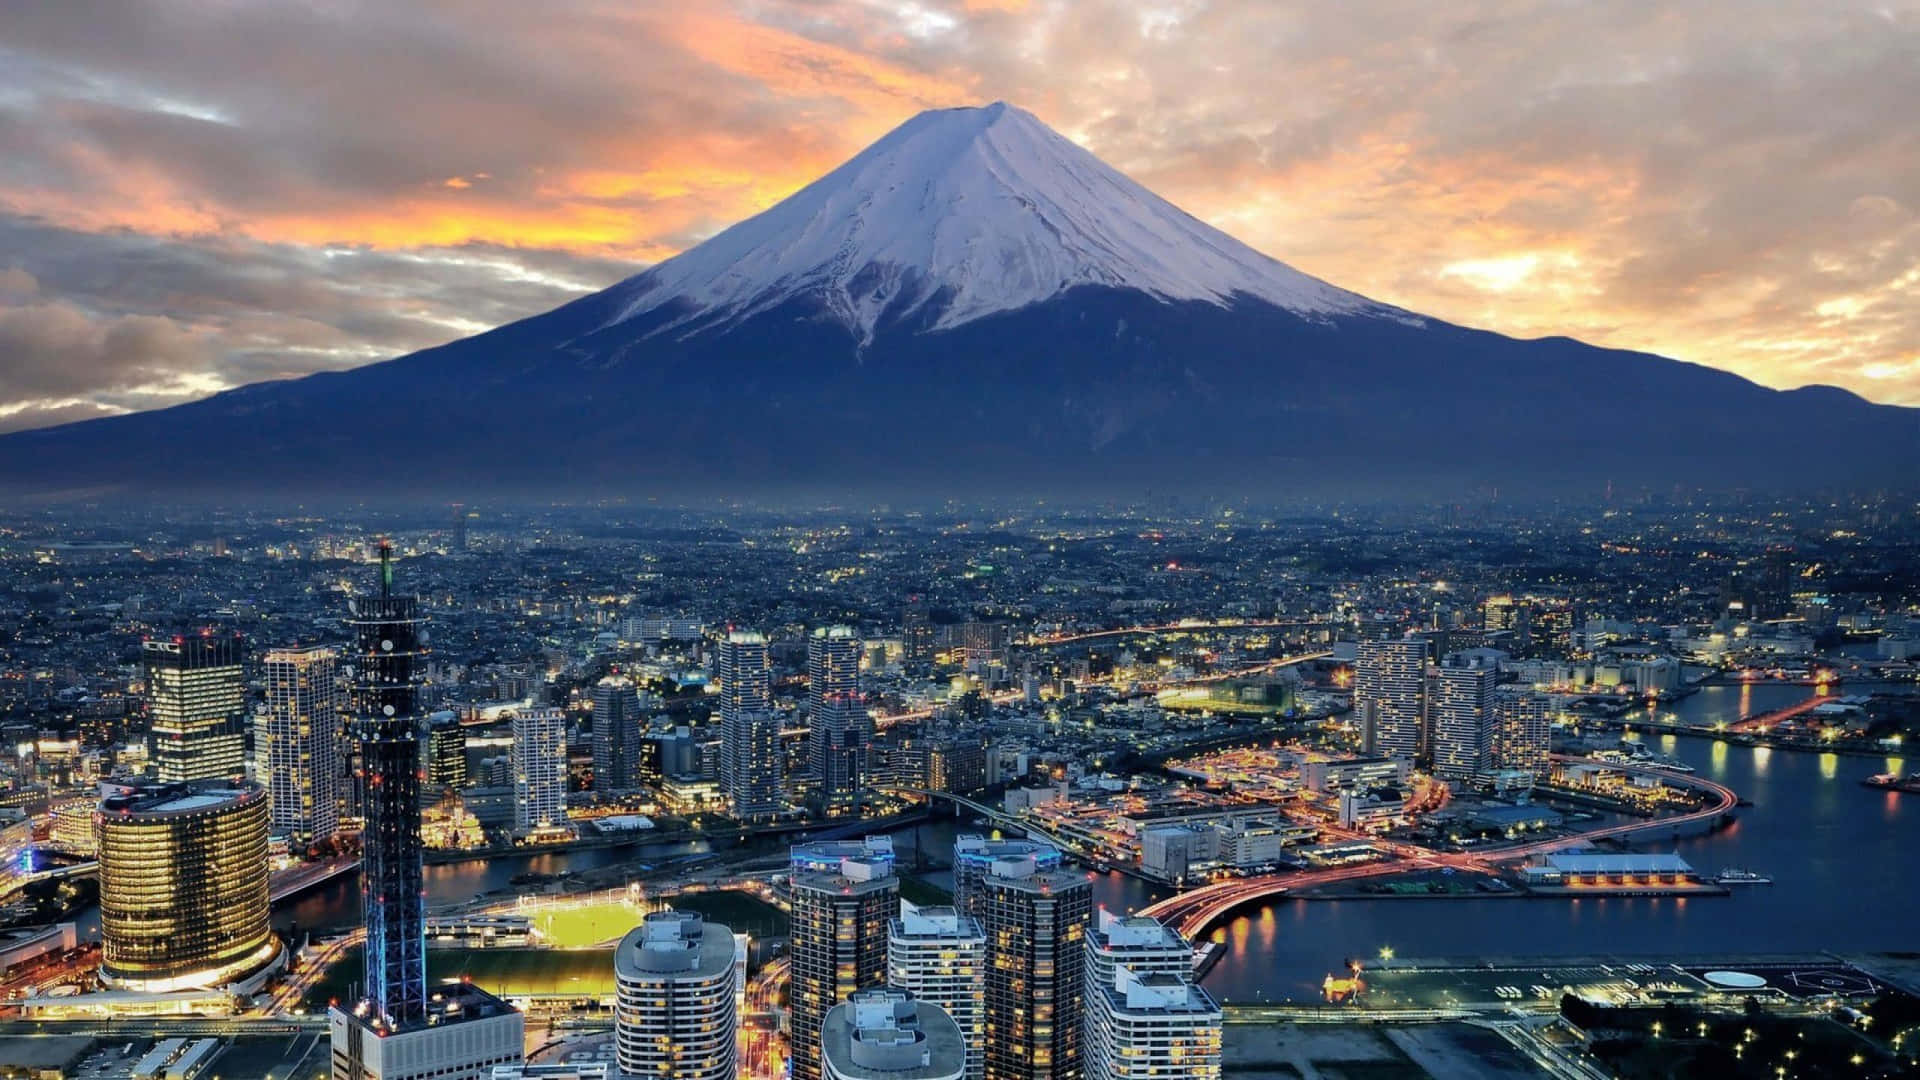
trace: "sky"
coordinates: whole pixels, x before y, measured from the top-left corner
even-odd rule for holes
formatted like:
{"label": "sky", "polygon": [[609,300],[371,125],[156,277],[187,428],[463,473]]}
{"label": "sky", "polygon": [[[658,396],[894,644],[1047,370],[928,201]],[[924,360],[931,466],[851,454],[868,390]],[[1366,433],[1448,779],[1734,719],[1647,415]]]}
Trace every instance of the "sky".
{"label": "sky", "polygon": [[208,0],[10,0],[0,7],[0,431],[169,405],[249,382],[354,366],[475,333],[614,283],[779,200],[922,109],[1005,100],[1021,106],[1178,205],[1302,271],[1418,312],[1520,336],[1562,334],[1726,368],[1772,386],[1836,384],[1878,401],[1920,405],[1920,0],[1691,0],[1681,3],[1484,0],[1167,0],[711,0],[433,0],[285,3]]}

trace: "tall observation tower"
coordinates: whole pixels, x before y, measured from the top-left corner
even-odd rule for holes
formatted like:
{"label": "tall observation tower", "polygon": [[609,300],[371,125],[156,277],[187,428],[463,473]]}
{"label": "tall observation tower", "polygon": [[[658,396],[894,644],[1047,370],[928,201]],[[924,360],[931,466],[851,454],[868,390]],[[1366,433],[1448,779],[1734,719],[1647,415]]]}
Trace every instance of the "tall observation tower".
{"label": "tall observation tower", "polygon": [[416,662],[427,650],[416,596],[393,593],[391,547],[384,540],[380,546],[380,580],[377,594],[350,601],[348,623],[355,635],[354,719],[352,731],[361,753],[362,806],[365,820],[360,880],[366,924],[365,994],[373,1015],[395,1029],[424,1018],[426,1011],[424,896],[419,798],[419,755],[415,713]]}
{"label": "tall observation tower", "polygon": [[364,819],[361,882],[365,926],[365,996],[348,1011],[337,1007],[329,1011],[333,1080],[372,1080],[431,1075],[447,1080],[474,1080],[491,1075],[492,1067],[522,1061],[523,1018],[509,1006],[467,983],[428,990],[425,961],[425,908],[419,802],[420,760],[415,700],[419,661],[428,651],[416,596],[394,594],[390,545],[381,542],[379,592],[351,601],[347,623],[355,633],[352,732],[361,754],[361,794]]}

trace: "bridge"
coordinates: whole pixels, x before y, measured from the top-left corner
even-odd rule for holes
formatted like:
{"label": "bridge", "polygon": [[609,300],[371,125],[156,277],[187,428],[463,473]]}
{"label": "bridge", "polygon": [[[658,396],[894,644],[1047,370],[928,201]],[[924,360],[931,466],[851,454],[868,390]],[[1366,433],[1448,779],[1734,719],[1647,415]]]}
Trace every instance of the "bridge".
{"label": "bridge", "polygon": [[349,872],[357,871],[360,864],[358,857],[342,857],[316,863],[302,863],[273,873],[270,877],[270,903],[277,904],[298,894]]}
{"label": "bridge", "polygon": [[948,792],[898,786],[879,789],[892,794],[945,800],[1000,828],[1018,832],[1030,836],[1038,836],[1064,851],[1098,858],[1097,853],[1086,853],[1083,845],[1072,839],[1056,833],[1038,824],[963,796]]}
{"label": "bridge", "polygon": [[1367,878],[1434,869],[1489,871],[1494,864],[1512,862],[1605,839],[1618,839],[1641,833],[1672,830],[1694,823],[1720,821],[1737,807],[1737,795],[1728,787],[1703,778],[1658,769],[1555,754],[1552,759],[1563,764],[1587,764],[1636,775],[1648,775],[1707,793],[1710,804],[1685,814],[1628,823],[1478,854],[1426,852],[1408,845],[1391,845],[1401,858],[1379,862],[1282,875],[1266,875],[1211,884],[1156,902],[1139,912],[1173,926],[1190,940],[1198,940],[1212,925],[1242,905],[1283,895],[1295,890]]}

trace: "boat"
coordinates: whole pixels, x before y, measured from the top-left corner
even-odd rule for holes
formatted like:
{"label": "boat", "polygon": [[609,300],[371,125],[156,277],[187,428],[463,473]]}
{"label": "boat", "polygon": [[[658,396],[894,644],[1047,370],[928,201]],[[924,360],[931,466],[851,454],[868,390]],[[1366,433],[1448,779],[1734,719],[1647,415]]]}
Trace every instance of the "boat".
{"label": "boat", "polygon": [[1920,793],[1920,773],[1911,773],[1903,777],[1890,773],[1868,777],[1860,782],[1864,785],[1873,788],[1908,793]]}
{"label": "boat", "polygon": [[1717,884],[1725,886],[1740,885],[1770,885],[1774,883],[1770,877],[1745,868],[1726,868],[1714,879]]}

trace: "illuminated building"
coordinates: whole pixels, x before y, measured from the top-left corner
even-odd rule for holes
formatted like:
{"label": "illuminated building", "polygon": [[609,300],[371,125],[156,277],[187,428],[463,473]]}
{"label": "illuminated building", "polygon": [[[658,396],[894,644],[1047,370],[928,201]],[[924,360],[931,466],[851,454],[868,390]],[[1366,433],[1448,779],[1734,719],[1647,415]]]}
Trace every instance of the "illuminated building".
{"label": "illuminated building", "polygon": [[1500,722],[1493,695],[1499,672],[1497,663],[1478,653],[1462,653],[1449,656],[1438,670],[1430,712],[1433,774],[1446,779],[1471,779],[1489,773],[1494,766],[1495,735]]}
{"label": "illuminated building", "polygon": [[1525,771],[1538,780],[1545,779],[1551,768],[1550,754],[1552,713],[1550,696],[1544,694],[1525,692],[1502,699],[1497,705],[1499,734],[1496,757],[1499,768]]}
{"label": "illuminated building", "polygon": [[94,832],[97,798],[77,796],[59,800],[53,803],[50,810],[51,823],[49,837],[50,846],[67,853],[87,859],[96,858],[97,842]]}
{"label": "illuminated building", "polygon": [[465,788],[467,781],[466,742],[465,730],[451,711],[432,714],[427,728],[426,779],[431,784],[453,789]]}
{"label": "illuminated building", "polygon": [[732,1080],[736,1075],[737,1010],[734,937],[727,926],[706,922],[696,913],[667,910],[650,914],[620,942],[614,957],[617,994],[615,1035],[619,1074],[630,1080]]}
{"label": "illuminated building", "polygon": [[997,858],[981,883],[979,902],[988,943],[984,1036],[985,1080],[1072,1080],[1082,1074],[1085,937],[1091,912],[1091,886],[1085,874],[1040,869],[1032,855]]}
{"label": "illuminated building", "polygon": [[1428,645],[1424,640],[1406,638],[1394,640],[1369,640],[1360,642],[1354,680],[1353,713],[1360,727],[1365,752],[1414,760],[1423,752],[1425,739],[1425,677]]}
{"label": "illuminated building", "polygon": [[1195,1080],[1217,1080],[1221,1070],[1222,1011],[1208,993],[1192,983],[1192,947],[1182,936],[1149,917],[1117,917],[1102,909],[1087,938],[1086,1023],[1084,1037],[1085,1075],[1091,1080],[1144,1080],[1151,1077],[1191,1077]]}
{"label": "illuminated building", "polygon": [[930,670],[935,654],[934,633],[926,602],[920,597],[916,596],[909,599],[902,618],[903,662],[908,671],[917,674]]}
{"label": "illuminated building", "polygon": [[894,877],[891,845],[881,837],[862,842],[799,845],[791,849],[791,933],[790,1033],[792,1080],[821,1080],[820,1033],[826,1013],[855,991],[885,985],[889,924],[898,909],[898,880]]}
{"label": "illuminated building", "polygon": [[23,819],[0,826],[0,902],[5,900],[28,885],[33,877],[33,854],[34,828],[31,818]]}
{"label": "illuminated building", "polygon": [[819,790],[821,807],[827,816],[840,816],[856,812],[867,766],[867,749],[872,737],[871,724],[859,691],[860,641],[852,629],[844,626],[816,629],[808,639],[809,705],[809,759],[813,779]]}
{"label": "illuminated building", "polygon": [[611,794],[634,791],[640,786],[639,763],[643,719],[640,698],[631,679],[617,674],[599,680],[593,691],[593,789],[596,793]]}
{"label": "illuminated building", "polygon": [[217,781],[188,784],[140,783],[109,788],[101,801],[97,825],[103,954],[99,978],[110,989],[159,993],[220,987],[252,990],[285,958],[269,923],[268,796],[258,785]]}
{"label": "illuminated building", "polygon": [[962,1033],[952,1018],[939,1006],[897,989],[875,988],[857,992],[828,1012],[821,1026],[819,1054],[824,1080],[961,1080],[965,1073],[966,1056]]}
{"label": "illuminated building", "polygon": [[564,827],[567,819],[566,802],[567,778],[566,717],[563,710],[556,708],[528,708],[517,711],[512,722],[513,744],[511,754],[514,788],[515,830],[523,834]]}
{"label": "illuminated building", "polygon": [[982,883],[998,859],[1010,857],[1030,857],[1039,871],[1058,870],[1062,863],[1061,851],[1049,844],[1022,839],[990,840],[980,835],[966,834],[956,836],[953,872],[954,884],[954,906],[961,913],[972,917],[984,925],[984,911],[981,906]]}
{"label": "illuminated building", "polygon": [[270,650],[263,659],[266,689],[266,710],[256,728],[256,753],[267,769],[260,779],[269,792],[272,832],[302,846],[330,839],[338,827],[340,789],[340,716],[343,704],[339,690],[337,653],[329,647]]}
{"label": "illuminated building", "polygon": [[365,821],[360,879],[366,930],[364,954],[364,997],[349,1009],[337,1006],[328,1010],[332,1080],[483,1080],[495,1065],[519,1063],[523,1057],[524,1018],[509,1006],[472,985],[458,982],[430,992],[426,983],[424,894],[419,786],[419,744],[415,706],[420,660],[426,652],[417,597],[393,593],[390,547],[382,543],[378,594],[353,599],[347,622],[354,632],[353,731],[362,755],[361,803]]}
{"label": "illuminated building", "polygon": [[970,1080],[980,1080],[984,1075],[983,1033],[985,1001],[986,938],[977,920],[944,906],[917,907],[902,900],[899,916],[890,921],[887,949],[887,986],[911,993],[915,999],[941,1007],[958,1027],[966,1049],[965,1075]]}
{"label": "illuminated building", "polygon": [[142,651],[148,704],[151,757],[157,778],[163,782],[235,779],[245,774],[245,741],[246,689],[243,675],[241,642],[237,636],[206,632],[144,641]]}
{"label": "illuminated building", "polygon": [[755,632],[732,631],[719,647],[716,671],[720,686],[720,709],[722,734],[721,785],[727,795],[731,814],[741,821],[765,820],[777,814],[783,807],[782,790],[783,762],[778,715],[772,710],[771,675],[765,637]]}

